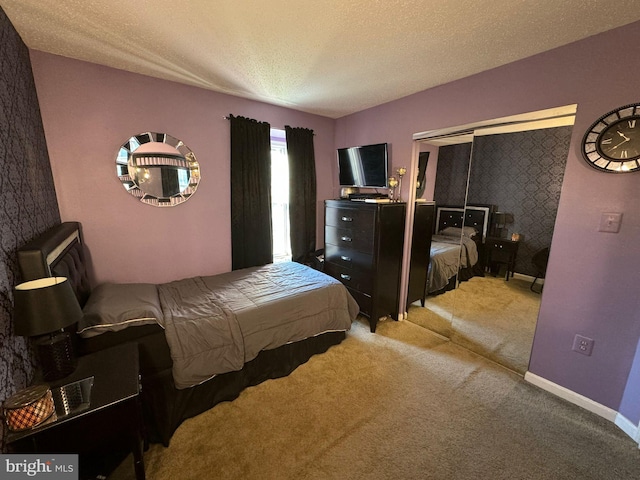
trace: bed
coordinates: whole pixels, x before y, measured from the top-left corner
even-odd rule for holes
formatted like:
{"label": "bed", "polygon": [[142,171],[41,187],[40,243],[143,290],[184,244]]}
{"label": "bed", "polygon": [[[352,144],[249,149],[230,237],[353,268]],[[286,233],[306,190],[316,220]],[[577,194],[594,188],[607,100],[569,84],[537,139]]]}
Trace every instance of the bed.
{"label": "bed", "polygon": [[431,239],[430,256],[427,282],[427,291],[429,295],[436,294],[456,288],[458,283],[478,275],[484,275],[480,256],[481,248],[487,234],[492,207],[487,205],[469,205],[465,207],[448,206],[436,207],[436,224],[435,233]]}
{"label": "bed", "polygon": [[236,398],[243,389],[268,379],[285,376],[313,356],[342,341],[358,312],[358,306],[341,283],[317,270],[292,262],[238,270],[219,275],[189,278],[163,284],[104,284],[92,289],[88,279],[88,269],[82,238],[79,222],[64,222],[17,251],[20,268],[24,281],[50,276],[63,276],[70,279],[85,314],[77,326],[74,340],[77,352],[86,354],[126,342],[138,342],[142,385],[141,396],[149,440],[168,446],[171,436],[182,421],[205,411],[218,403]]}

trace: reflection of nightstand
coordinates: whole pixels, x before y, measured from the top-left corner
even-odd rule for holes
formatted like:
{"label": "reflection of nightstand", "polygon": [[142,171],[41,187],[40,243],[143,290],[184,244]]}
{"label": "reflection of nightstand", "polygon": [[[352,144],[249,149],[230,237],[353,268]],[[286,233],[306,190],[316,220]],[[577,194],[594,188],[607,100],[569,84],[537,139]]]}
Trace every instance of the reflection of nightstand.
{"label": "reflection of nightstand", "polygon": [[[139,397],[139,379],[138,346],[134,343],[128,343],[78,358],[78,367],[70,376],[51,384],[52,392],[57,387],[70,384],[82,379],[93,377],[88,406],[51,420],[31,430],[13,432],[9,432],[6,439],[10,451],[17,453],[81,453],[80,472],[82,479],[82,454],[101,450],[105,448],[110,451],[119,445],[129,448],[133,452],[135,472],[137,480],[143,480],[145,476],[142,453],[143,430],[142,415]],[[58,404],[55,411],[59,411]]]}
{"label": "reflection of nightstand", "polygon": [[507,239],[492,237],[488,237],[485,244],[487,251],[487,261],[486,265],[489,270],[497,274],[501,264],[506,265],[506,269],[505,280],[508,281],[510,276],[513,277],[514,273],[515,263],[519,244],[518,242]]}

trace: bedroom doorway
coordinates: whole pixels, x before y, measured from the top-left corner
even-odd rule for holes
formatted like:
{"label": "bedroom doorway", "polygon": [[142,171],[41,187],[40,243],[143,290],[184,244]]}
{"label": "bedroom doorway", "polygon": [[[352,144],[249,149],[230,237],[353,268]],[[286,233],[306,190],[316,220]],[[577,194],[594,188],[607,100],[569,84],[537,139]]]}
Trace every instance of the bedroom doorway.
{"label": "bedroom doorway", "polygon": [[271,128],[271,190],[273,259],[273,263],[291,261],[290,227],[289,214],[289,170],[285,130]]}
{"label": "bedroom doorway", "polygon": [[[440,130],[414,134],[414,157],[427,148],[431,153],[430,162],[435,163],[434,170],[426,174],[428,182],[424,199],[434,201],[437,206],[460,207],[466,213],[471,206],[488,205],[493,206],[485,241],[477,242],[479,268],[467,281],[451,283],[452,289],[435,292],[428,296],[424,308],[417,303],[410,306],[407,319],[522,375],[527,371],[541,298],[539,281],[535,292],[530,289],[535,273],[530,259],[539,248],[550,247],[576,107],[572,105],[553,109]],[[496,271],[490,269],[487,260],[494,237],[510,244],[513,233],[518,240],[518,252],[515,264],[515,275],[507,277],[504,267]],[[544,159],[552,156],[558,165],[545,168]],[[439,177],[445,180],[444,193],[437,182]],[[453,272],[460,272],[460,259],[458,255],[458,266]]]}

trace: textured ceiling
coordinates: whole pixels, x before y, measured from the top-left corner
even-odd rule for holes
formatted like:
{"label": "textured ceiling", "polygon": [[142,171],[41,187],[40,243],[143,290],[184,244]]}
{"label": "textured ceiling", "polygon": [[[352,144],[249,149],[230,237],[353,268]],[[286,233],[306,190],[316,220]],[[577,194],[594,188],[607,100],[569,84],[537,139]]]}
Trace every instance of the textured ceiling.
{"label": "textured ceiling", "polygon": [[640,0],[271,0],[267,2],[252,0],[7,0],[0,0],[0,5],[30,48],[331,117],[336,118],[545,51],[640,19]]}

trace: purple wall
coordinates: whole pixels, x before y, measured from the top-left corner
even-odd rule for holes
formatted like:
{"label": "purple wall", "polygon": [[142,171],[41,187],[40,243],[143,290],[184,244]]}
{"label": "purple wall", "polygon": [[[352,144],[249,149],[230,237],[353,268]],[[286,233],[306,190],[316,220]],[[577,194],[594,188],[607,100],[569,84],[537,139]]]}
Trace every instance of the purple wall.
{"label": "purple wall", "polygon": [[[313,129],[318,183],[318,246],[323,244],[323,199],[333,197],[334,157],[334,120],[101,66],[31,50],[33,68],[62,219],[81,221],[94,268],[94,282],[163,282],[196,275],[220,273],[231,269],[229,142],[228,114],[240,115],[268,122],[276,129],[286,125]],[[115,158],[121,144],[131,136],[146,131],[166,132],[182,140],[195,154],[201,166],[202,179],[195,195],[182,205],[170,208],[158,208],[143,204],[125,192],[116,176]]]}
{"label": "purple wall", "polygon": [[[392,164],[394,168],[411,165],[412,133],[576,103],[578,108],[565,174],[549,265],[530,365],[531,372],[616,410],[620,407],[640,335],[640,296],[634,291],[640,269],[640,174],[616,175],[601,173],[587,166],[580,156],[580,144],[583,133],[599,116],[619,106],[640,101],[637,78],[640,74],[640,23],[635,23],[573,44],[339,119],[336,124],[336,147],[386,141],[392,144]],[[601,212],[623,212],[622,228],[618,234],[599,233],[597,229]],[[592,357],[571,352],[573,337],[577,333],[596,339]],[[624,44],[624,68],[610,56]],[[638,424],[639,412],[629,412],[631,421]]]}

